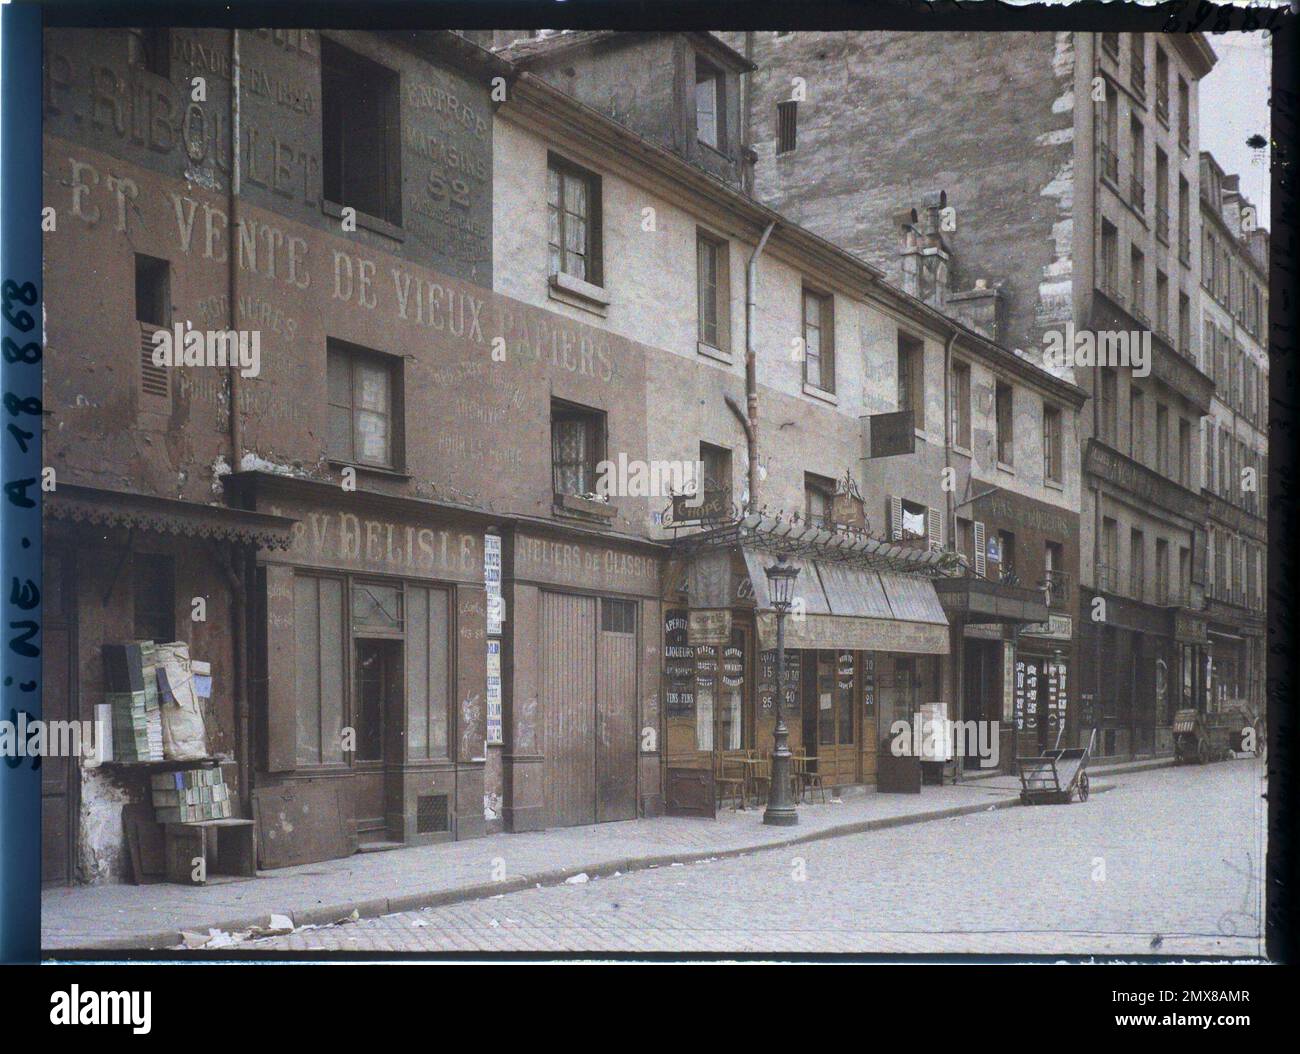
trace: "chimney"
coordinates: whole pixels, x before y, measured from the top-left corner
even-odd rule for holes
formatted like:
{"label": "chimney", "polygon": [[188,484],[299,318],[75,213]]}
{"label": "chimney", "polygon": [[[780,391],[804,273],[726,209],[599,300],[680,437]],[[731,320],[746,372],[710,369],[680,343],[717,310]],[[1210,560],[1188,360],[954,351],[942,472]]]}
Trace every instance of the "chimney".
{"label": "chimney", "polygon": [[950,253],[942,232],[942,213],[947,204],[946,192],[942,190],[925,195],[921,214],[914,207],[895,214],[895,224],[900,233],[899,256],[900,288],[942,311],[948,297]]}
{"label": "chimney", "polygon": [[1006,299],[1001,286],[991,286],[986,279],[976,279],[973,289],[965,291],[948,293],[946,311],[949,316],[993,342],[1002,344],[1005,333]]}

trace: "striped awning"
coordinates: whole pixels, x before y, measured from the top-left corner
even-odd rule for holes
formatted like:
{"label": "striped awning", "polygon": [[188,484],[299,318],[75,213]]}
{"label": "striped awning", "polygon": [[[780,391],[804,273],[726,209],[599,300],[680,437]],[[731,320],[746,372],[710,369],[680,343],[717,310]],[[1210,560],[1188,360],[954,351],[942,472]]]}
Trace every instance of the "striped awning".
{"label": "striped awning", "polygon": [[[930,578],[814,560],[801,563],[801,573],[795,584],[793,609],[785,624],[786,647],[795,648],[845,649],[934,654],[949,653],[949,625]],[[743,551],[756,602],[759,643],[764,650],[776,646],[776,618],[769,599],[764,568],[774,557],[748,547]]]}

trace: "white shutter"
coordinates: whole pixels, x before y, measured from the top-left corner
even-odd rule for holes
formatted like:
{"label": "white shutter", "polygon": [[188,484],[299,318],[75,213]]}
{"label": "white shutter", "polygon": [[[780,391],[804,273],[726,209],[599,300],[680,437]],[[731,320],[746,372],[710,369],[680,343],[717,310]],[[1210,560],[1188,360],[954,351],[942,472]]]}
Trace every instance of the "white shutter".
{"label": "white shutter", "polygon": [[943,550],[942,521],[938,510],[930,506],[927,510],[927,534],[930,550],[936,552]]}
{"label": "white shutter", "polygon": [[889,518],[889,535],[892,540],[898,541],[903,539],[903,514],[901,497],[891,495],[888,500]]}
{"label": "white shutter", "polygon": [[973,526],[974,540],[974,564],[975,572],[978,577],[985,577],[987,572],[985,545],[986,545],[985,528],[982,522],[976,521]]}

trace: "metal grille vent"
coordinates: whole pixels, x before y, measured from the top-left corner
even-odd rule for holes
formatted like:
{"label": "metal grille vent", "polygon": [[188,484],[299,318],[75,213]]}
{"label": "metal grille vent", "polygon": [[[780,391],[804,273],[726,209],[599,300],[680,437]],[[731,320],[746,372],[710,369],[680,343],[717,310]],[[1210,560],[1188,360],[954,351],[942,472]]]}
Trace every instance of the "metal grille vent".
{"label": "metal grille vent", "polygon": [[449,832],[449,818],[448,795],[444,794],[418,796],[417,801],[416,828],[417,834]]}
{"label": "metal grille vent", "polygon": [[141,336],[140,350],[141,389],[144,394],[167,399],[170,394],[168,370],[164,367],[155,366],[152,359],[154,349],[153,335],[158,328],[147,323],[140,323]]}

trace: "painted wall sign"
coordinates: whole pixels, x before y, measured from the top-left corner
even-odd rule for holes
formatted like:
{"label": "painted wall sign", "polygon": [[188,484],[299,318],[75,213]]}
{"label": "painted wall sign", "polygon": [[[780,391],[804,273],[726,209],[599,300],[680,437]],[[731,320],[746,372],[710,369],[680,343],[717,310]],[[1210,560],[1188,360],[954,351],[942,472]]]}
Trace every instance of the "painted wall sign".
{"label": "painted wall sign", "polygon": [[659,591],[659,562],[656,558],[609,547],[521,535],[516,540],[514,570],[516,579],[560,585],[571,585],[601,590],[656,595]]}
{"label": "painted wall sign", "polygon": [[502,692],[501,669],[501,641],[489,639],[487,643],[486,718],[486,740],[488,745],[499,745],[503,743]]}

